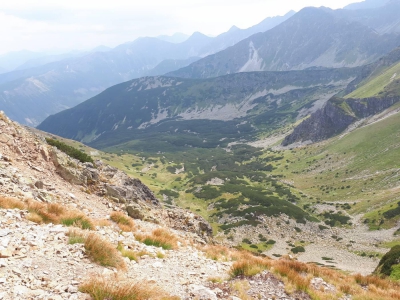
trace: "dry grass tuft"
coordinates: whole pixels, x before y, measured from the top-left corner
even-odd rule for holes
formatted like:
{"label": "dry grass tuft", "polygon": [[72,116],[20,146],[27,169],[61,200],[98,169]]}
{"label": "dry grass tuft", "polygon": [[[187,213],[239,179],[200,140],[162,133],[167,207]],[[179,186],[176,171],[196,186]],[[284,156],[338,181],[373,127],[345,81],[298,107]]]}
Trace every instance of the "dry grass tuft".
{"label": "dry grass tuft", "polygon": [[21,200],[14,198],[0,196],[0,208],[7,209],[19,209],[21,210],[26,209],[26,203]]}
{"label": "dry grass tuft", "polygon": [[126,215],[122,212],[112,212],[110,215],[110,219],[116,223],[122,231],[127,232],[135,231],[134,230],[134,222],[130,217]]}
{"label": "dry grass tuft", "polygon": [[102,300],[106,299],[119,300],[142,300],[147,299],[162,300],[160,299],[169,300],[176,300],[180,298],[168,296],[166,292],[163,291],[159,288],[147,282],[139,282],[137,281],[120,279],[116,276],[108,277],[104,277],[100,275],[96,275],[91,277],[82,284],[79,288],[80,292],[87,293],[95,300]]}
{"label": "dry grass tuft", "polygon": [[[289,294],[297,290],[304,291],[311,295],[313,299],[340,299],[344,294],[351,295],[353,300],[396,300],[400,299],[400,282],[396,282],[389,279],[381,278],[376,276],[348,275],[342,272],[325,267],[321,267],[314,264],[308,264],[304,263],[284,257],[278,260],[274,260],[267,258],[256,257],[252,253],[245,251],[240,251],[220,246],[208,246],[200,248],[209,258],[217,260],[226,260],[235,261],[230,271],[231,277],[242,276],[252,276],[266,269],[272,270],[285,284],[285,288]],[[336,293],[327,293],[323,291],[313,289],[310,284],[312,277],[321,277],[328,283],[336,287]]]}
{"label": "dry grass tuft", "polygon": [[91,233],[85,237],[85,241],[84,246],[89,257],[95,262],[103,266],[107,266],[114,267],[118,269],[125,270],[126,266],[124,261],[121,255],[118,251],[115,246],[100,237],[97,234]]}
{"label": "dry grass tuft", "polygon": [[68,244],[74,244],[79,243],[84,244],[86,239],[86,233],[81,231],[79,231],[75,229],[70,229],[67,234],[68,238],[69,236]]}
{"label": "dry grass tuft", "polygon": [[25,217],[31,221],[40,224],[45,223],[62,224],[66,226],[73,226],[78,227],[84,229],[94,229],[93,221],[89,218],[79,211],[75,210],[69,210],[60,204],[56,203],[42,203],[37,201],[31,200],[24,201],[14,198],[0,197],[0,207],[7,209],[25,209],[29,211],[29,214]]}
{"label": "dry grass tuft", "polygon": [[247,253],[243,253],[240,259],[233,264],[230,271],[230,275],[233,277],[242,276],[253,276],[261,272],[266,269],[270,266],[270,263],[265,259],[258,257],[252,255]]}
{"label": "dry grass tuft", "polygon": [[42,217],[35,212],[32,212],[27,215],[26,214],[26,219],[30,221],[38,224],[42,224],[43,222],[43,221]]}
{"label": "dry grass tuft", "polygon": [[146,235],[136,234],[135,237],[138,240],[149,246],[161,247],[166,250],[176,249],[178,240],[176,236],[169,231],[163,228],[159,228],[154,230],[153,231],[150,235]]}
{"label": "dry grass tuft", "polygon": [[362,286],[366,286],[373,285],[379,288],[386,289],[388,289],[390,285],[388,280],[385,280],[380,278],[376,276],[371,275],[367,276],[362,276],[361,274],[357,274],[353,276],[356,282]]}
{"label": "dry grass tuft", "polygon": [[250,300],[254,299],[252,298],[249,296],[248,296],[247,292],[250,288],[248,281],[244,280],[240,280],[242,281],[237,281],[232,284],[231,285],[232,290],[233,290],[235,295],[239,297],[240,299],[245,300]]}
{"label": "dry grass tuft", "polygon": [[73,226],[78,227],[82,229],[86,229],[90,230],[94,229],[93,221],[81,212],[77,210],[72,209],[68,209],[61,205],[56,203],[43,203],[31,200],[28,200],[25,208],[30,212],[27,217],[27,219],[36,223],[45,223],[62,224],[66,226]]}
{"label": "dry grass tuft", "polygon": [[106,227],[111,226],[111,222],[109,220],[105,219],[97,219],[93,220],[94,227],[95,226],[102,227]]}
{"label": "dry grass tuft", "polygon": [[139,261],[139,257],[140,257],[137,252],[125,248],[122,243],[118,243],[117,249],[121,254],[124,257],[126,257],[137,262]]}
{"label": "dry grass tuft", "polygon": [[60,216],[60,223],[66,226],[71,226],[78,227],[82,229],[93,230],[94,228],[94,222],[83,214],[77,211],[68,211],[61,215]]}
{"label": "dry grass tuft", "polygon": [[228,247],[219,245],[206,245],[208,246],[201,247],[200,250],[204,252],[208,258],[209,258],[216,261],[227,261],[231,259],[231,251]]}

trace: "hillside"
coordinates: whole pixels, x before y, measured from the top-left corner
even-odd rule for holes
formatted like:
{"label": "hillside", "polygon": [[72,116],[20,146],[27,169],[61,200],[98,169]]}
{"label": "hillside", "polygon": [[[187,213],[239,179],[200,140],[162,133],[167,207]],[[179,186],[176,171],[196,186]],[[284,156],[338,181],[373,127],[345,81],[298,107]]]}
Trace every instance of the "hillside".
{"label": "hillside", "polygon": [[335,70],[314,70],[283,72],[265,72],[243,73],[202,80],[180,79],[165,77],[146,77],[117,85],[73,108],[47,118],[38,128],[61,136],[78,140],[99,148],[117,145],[135,139],[137,144],[131,148],[143,151],[157,152],[163,149],[179,148],[184,145],[208,148],[217,146],[224,147],[231,142],[244,138],[249,139],[260,131],[269,131],[276,130],[284,124],[295,122],[296,118],[318,108],[329,98],[345,88],[359,73],[359,69],[339,69]]}
{"label": "hillside", "polygon": [[[18,298],[87,299],[124,299],[144,298],[149,299],[229,299],[233,297],[272,297],[288,299],[314,299],[350,297],[381,299],[396,299],[400,294],[399,285],[373,276],[349,275],[313,264],[305,264],[288,257],[275,260],[226,247],[204,244],[211,239],[202,218],[172,206],[163,208],[148,188],[136,179],[127,177],[124,173],[97,160],[93,163],[80,163],[55,148],[49,146],[39,131],[28,131],[1,114],[0,125],[1,129],[0,142],[2,146],[0,161],[1,182],[0,187],[0,234],[2,238],[0,253],[2,291],[0,295],[5,300]],[[135,220],[126,215],[126,210]]]}
{"label": "hillside", "polygon": [[[214,77],[239,72],[296,70],[314,67],[352,67],[370,63],[389,52],[400,44],[399,35],[395,34],[380,35],[372,28],[345,16],[342,12],[323,8],[317,8],[309,7],[302,10],[285,22],[266,32],[254,35],[225,50],[204,58],[182,69],[168,74],[172,76],[188,78],[203,78]],[[384,15],[377,14],[373,9],[370,13],[383,22],[386,20]],[[400,5],[389,11],[394,13],[397,19]],[[360,16],[365,17],[366,12],[362,9]]]}
{"label": "hillside", "polygon": [[360,125],[365,118],[371,117],[385,110],[400,100],[399,78],[400,70],[400,51],[399,47],[387,55],[376,62],[366,67],[359,78],[351,83],[342,94],[344,98],[334,97],[327,102],[324,107],[314,113],[295,128],[293,132],[284,139],[282,145],[286,146],[294,143],[303,142],[314,142],[324,140],[342,132],[352,124],[356,122]]}

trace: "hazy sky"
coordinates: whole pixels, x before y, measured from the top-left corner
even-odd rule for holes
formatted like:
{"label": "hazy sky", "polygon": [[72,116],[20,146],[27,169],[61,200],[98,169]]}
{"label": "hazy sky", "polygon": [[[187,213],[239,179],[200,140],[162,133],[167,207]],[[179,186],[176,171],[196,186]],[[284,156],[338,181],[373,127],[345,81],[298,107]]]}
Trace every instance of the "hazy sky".
{"label": "hazy sky", "polygon": [[25,49],[37,51],[53,49],[65,50],[80,49],[88,49],[100,45],[114,46],[134,39],[141,36],[169,35],[179,31],[188,34],[198,31],[210,35],[216,35],[226,31],[233,25],[243,28],[247,28],[270,16],[282,15],[291,10],[297,11],[306,6],[326,6],[332,8],[341,8],[350,3],[359,2],[363,0],[140,0],[106,0],[0,0],[0,54],[11,51]]}

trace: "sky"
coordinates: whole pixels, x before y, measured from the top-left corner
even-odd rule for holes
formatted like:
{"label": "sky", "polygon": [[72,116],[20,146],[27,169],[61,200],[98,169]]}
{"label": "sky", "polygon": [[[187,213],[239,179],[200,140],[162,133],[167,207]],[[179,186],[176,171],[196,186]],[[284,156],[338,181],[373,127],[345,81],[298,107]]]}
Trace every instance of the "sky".
{"label": "sky", "polygon": [[350,3],[361,2],[363,0],[139,0],[67,0],[0,0],[0,35],[2,40],[0,44],[0,54],[24,49],[34,51],[53,51],[64,52],[74,50],[88,50],[100,45],[114,47],[120,44],[134,40],[139,37],[146,36],[171,35],[176,32],[181,32],[189,35],[196,31],[214,36],[224,32],[234,25],[240,28],[247,28],[260,22],[265,18],[278,15],[283,15],[291,10],[297,11],[307,6],[326,6],[334,9],[341,8]]}

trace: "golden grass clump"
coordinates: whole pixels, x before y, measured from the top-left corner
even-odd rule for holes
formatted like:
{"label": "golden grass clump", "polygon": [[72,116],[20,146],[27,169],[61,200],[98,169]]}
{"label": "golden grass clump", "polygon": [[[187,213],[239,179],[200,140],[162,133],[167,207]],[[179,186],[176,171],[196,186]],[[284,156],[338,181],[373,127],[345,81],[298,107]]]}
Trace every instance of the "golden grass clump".
{"label": "golden grass clump", "polygon": [[230,271],[230,275],[233,277],[242,276],[253,276],[261,272],[269,267],[270,265],[269,261],[265,259],[258,257],[252,255],[248,253],[243,253],[240,259],[233,264]]}
{"label": "golden grass clump", "polygon": [[201,247],[200,250],[204,252],[208,258],[209,258],[216,261],[227,261],[231,259],[231,251],[228,247],[220,245],[206,245],[208,246]]}
{"label": "golden grass clump", "polygon": [[121,254],[124,257],[126,257],[137,262],[139,261],[139,257],[138,253],[132,250],[126,249],[125,248],[122,243],[118,243],[117,249]]}
{"label": "golden grass clump", "polygon": [[60,204],[56,203],[42,203],[37,201],[31,200],[24,201],[14,198],[4,197],[0,197],[0,207],[7,209],[25,209],[29,211],[29,214],[25,217],[31,221],[40,224],[45,223],[62,224],[66,226],[73,226],[78,227],[84,229],[94,229],[93,221],[89,218],[79,211],[66,208]]}
{"label": "golden grass clump", "polygon": [[134,230],[134,222],[130,217],[126,215],[122,212],[112,212],[110,215],[110,219],[116,223],[122,231],[127,232],[135,231]]}
{"label": "golden grass clump", "polygon": [[126,266],[124,261],[121,255],[114,245],[103,239],[95,233],[89,233],[85,238],[84,246],[87,253],[90,258],[95,262],[103,266],[107,266],[114,267],[118,269],[125,270]]}
{"label": "golden grass clump", "polygon": [[73,226],[78,227],[82,229],[86,229],[90,230],[94,229],[94,225],[92,220],[86,216],[82,212],[72,209],[68,209],[60,204],[56,203],[42,203],[32,200],[28,200],[26,209],[30,212],[27,217],[27,219],[36,223],[45,223],[62,224],[66,226]]}
{"label": "golden grass clump", "polygon": [[76,229],[69,229],[67,236],[69,237],[68,244],[78,244],[76,243],[84,244],[86,239],[87,234],[86,233]]}
{"label": "golden grass clump", "polygon": [[159,228],[154,230],[151,234],[146,235],[138,234],[135,235],[135,238],[140,241],[149,246],[161,247],[166,250],[176,249],[178,245],[177,243],[178,241],[177,237],[169,231],[163,228]]}
{"label": "golden grass clump", "polygon": [[106,299],[119,300],[142,300],[146,299],[161,300],[177,300],[180,298],[170,296],[158,287],[147,282],[121,279],[116,275],[111,277],[106,277],[99,275],[95,275],[87,279],[84,283],[80,285],[79,290],[84,293],[88,293],[94,300],[102,300]]}
{"label": "golden grass clump", "polygon": [[253,298],[249,296],[248,296],[247,292],[250,288],[250,284],[245,280],[237,281],[231,284],[231,287],[234,292],[234,294],[243,300],[252,300]]}
{"label": "golden grass clump", "polygon": [[43,222],[43,220],[41,216],[34,212],[29,213],[26,217],[26,219],[30,221],[38,224],[42,224]]}
{"label": "golden grass clump", "polygon": [[7,209],[19,209],[21,210],[26,209],[26,203],[21,200],[17,199],[18,198],[13,198],[0,196],[0,208]]}
{"label": "golden grass clump", "polygon": [[111,222],[109,220],[105,219],[97,219],[93,220],[93,222],[94,226],[105,227],[111,226]]}

